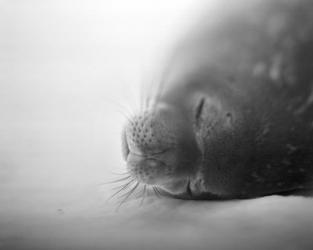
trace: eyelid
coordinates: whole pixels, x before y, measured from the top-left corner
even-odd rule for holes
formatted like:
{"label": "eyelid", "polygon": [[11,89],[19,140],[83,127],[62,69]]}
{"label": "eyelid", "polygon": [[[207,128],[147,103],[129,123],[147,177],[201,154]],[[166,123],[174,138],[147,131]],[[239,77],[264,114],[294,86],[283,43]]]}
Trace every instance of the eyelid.
{"label": "eyelid", "polygon": [[201,98],[201,99],[196,109],[196,117],[195,115],[196,121],[198,121],[200,116],[205,102],[205,98]]}

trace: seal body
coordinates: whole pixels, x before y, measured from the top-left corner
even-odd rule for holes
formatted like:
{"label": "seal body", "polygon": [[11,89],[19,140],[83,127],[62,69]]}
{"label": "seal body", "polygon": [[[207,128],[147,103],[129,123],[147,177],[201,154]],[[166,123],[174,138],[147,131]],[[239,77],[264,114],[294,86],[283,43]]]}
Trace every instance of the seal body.
{"label": "seal body", "polygon": [[182,68],[183,73],[175,77],[167,77],[156,95],[152,106],[146,108],[126,125],[123,134],[124,153],[129,172],[138,182],[157,187],[177,197],[192,199],[227,198],[246,198],[303,189],[312,189],[313,184],[313,4],[310,0],[278,1],[254,1],[234,7],[218,13],[216,20],[203,19],[201,28],[193,32],[174,50],[169,70],[184,61]]}

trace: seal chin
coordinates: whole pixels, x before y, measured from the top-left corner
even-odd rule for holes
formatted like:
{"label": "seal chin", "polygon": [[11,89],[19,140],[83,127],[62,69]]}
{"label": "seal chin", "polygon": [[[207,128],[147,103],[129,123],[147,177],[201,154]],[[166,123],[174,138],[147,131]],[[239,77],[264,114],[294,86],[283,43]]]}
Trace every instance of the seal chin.
{"label": "seal chin", "polygon": [[170,195],[179,196],[192,196],[192,193],[190,192],[190,188],[188,179],[183,179],[179,180],[171,180],[165,183],[163,183],[157,186],[159,187],[163,190]]}

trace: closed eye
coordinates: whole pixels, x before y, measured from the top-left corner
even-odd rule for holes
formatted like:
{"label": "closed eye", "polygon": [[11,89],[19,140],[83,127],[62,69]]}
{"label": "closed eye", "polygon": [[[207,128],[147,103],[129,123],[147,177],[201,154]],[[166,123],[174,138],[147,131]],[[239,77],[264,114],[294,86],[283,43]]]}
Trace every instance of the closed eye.
{"label": "closed eye", "polygon": [[204,106],[205,100],[205,98],[201,98],[201,99],[196,109],[196,117],[195,115],[196,121],[198,121],[202,112]]}

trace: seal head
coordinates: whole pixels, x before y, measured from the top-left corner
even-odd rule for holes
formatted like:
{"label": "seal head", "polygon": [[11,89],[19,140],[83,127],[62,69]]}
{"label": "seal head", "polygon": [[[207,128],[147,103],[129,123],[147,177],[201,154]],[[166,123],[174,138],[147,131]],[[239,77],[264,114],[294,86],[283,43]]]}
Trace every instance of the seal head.
{"label": "seal head", "polygon": [[313,33],[312,2],[304,0],[295,1],[251,1],[251,10],[238,9],[206,29],[202,30],[200,36],[192,39],[176,50],[174,64],[182,62],[192,62],[193,68],[179,77],[165,81],[163,89],[156,96],[154,105],[131,119],[123,131],[123,151],[129,172],[138,182],[157,187],[176,197],[191,199],[228,198],[245,198],[303,189],[312,189],[313,185],[313,48]]}
{"label": "seal head", "polygon": [[[184,82],[171,83],[163,95],[161,95],[153,108],[144,112],[140,115],[134,117],[126,126],[123,132],[123,150],[128,169],[132,176],[142,183],[158,187],[171,194],[184,198],[199,198],[209,193],[213,196],[223,194],[227,195],[227,190],[234,188],[236,181],[235,177],[241,169],[237,166],[229,171],[225,166],[230,163],[226,161],[227,145],[221,145],[221,141],[227,139],[226,144],[237,140],[236,134],[239,130],[235,127],[240,123],[240,116],[235,109],[230,107],[226,101],[227,97],[229,101],[239,97],[238,93],[231,97],[228,86],[223,86],[220,80],[211,77],[212,84],[207,85],[208,75],[204,82],[184,79]],[[217,166],[216,157],[222,157],[215,154],[217,152],[225,155],[224,163]],[[209,173],[205,171],[207,164],[211,165]],[[214,94],[212,95],[205,94],[210,88]],[[212,146],[212,153],[208,152]]]}

